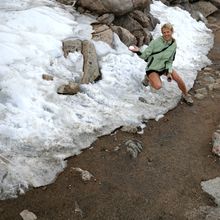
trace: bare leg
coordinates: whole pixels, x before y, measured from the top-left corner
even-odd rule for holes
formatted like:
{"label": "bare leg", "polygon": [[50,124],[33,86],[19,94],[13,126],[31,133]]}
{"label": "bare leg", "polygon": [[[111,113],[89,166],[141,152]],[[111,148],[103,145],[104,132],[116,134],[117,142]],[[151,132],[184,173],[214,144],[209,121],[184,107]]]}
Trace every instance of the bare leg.
{"label": "bare leg", "polygon": [[149,81],[151,85],[154,89],[159,90],[162,86],[162,84],[159,74],[155,72],[152,72],[148,77]]}
{"label": "bare leg", "polygon": [[188,94],[184,81],[182,79],[174,69],[171,75],[172,77],[172,79],[176,81],[180,90],[181,90],[184,95],[187,95]]}

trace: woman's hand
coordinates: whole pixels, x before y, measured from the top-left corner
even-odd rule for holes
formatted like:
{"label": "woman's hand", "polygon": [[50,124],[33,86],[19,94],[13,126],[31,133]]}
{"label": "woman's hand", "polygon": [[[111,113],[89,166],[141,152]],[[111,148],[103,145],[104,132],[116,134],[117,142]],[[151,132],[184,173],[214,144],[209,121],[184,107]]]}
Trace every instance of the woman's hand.
{"label": "woman's hand", "polygon": [[139,47],[135,46],[136,45],[131,45],[130,47],[129,45],[129,50],[133,52],[139,52],[140,51]]}

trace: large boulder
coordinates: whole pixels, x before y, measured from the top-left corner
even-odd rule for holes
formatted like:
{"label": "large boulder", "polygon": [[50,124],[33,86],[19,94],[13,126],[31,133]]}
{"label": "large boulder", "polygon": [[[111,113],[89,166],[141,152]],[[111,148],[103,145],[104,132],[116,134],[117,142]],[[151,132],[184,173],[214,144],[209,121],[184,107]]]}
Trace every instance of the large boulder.
{"label": "large boulder", "polygon": [[84,59],[83,72],[84,73],[82,78],[81,83],[86,84],[90,83],[96,80],[101,76],[100,73],[99,69],[98,60],[95,47],[94,47],[93,43],[87,40],[84,40],[82,44],[82,51]]}
{"label": "large boulder", "polygon": [[137,45],[137,41],[136,37],[132,34],[126,29],[119,26],[113,25],[112,24],[111,28],[113,31],[114,32],[118,35],[120,39],[124,44],[128,46],[133,45]]}
{"label": "large boulder", "polygon": [[143,26],[135,19],[129,14],[123,16],[121,16],[115,19],[114,21],[114,25],[119,26],[120,26],[126,29],[133,35],[134,35],[137,41],[137,46],[141,46],[144,44],[148,44],[150,41],[152,37],[150,32],[145,30]]}
{"label": "large boulder", "polygon": [[104,24],[96,23],[92,23],[93,29],[92,35],[92,39],[96,41],[101,41],[105,42],[111,46],[112,46],[113,40],[113,32],[110,27]]}
{"label": "large boulder", "polygon": [[151,2],[151,0],[95,0],[97,1],[91,0],[78,0],[76,4],[76,5],[84,8],[97,13],[98,14],[112,13],[118,16],[118,15],[122,15],[132,11],[138,8],[143,8],[141,9],[148,8]]}

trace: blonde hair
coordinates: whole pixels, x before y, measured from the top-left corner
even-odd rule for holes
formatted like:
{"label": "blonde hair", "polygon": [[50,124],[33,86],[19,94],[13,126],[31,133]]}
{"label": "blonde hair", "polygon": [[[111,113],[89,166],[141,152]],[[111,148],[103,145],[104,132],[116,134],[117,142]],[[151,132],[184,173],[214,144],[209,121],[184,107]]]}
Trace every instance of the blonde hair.
{"label": "blonde hair", "polygon": [[165,23],[161,28],[161,32],[163,29],[168,29],[172,31],[173,33],[174,30],[173,25],[169,23]]}

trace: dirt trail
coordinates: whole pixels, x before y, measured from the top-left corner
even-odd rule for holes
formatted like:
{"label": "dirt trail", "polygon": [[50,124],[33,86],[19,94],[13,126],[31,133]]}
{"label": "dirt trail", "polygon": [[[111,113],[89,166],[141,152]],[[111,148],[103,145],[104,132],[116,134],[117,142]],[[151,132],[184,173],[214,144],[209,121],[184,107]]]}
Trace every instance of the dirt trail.
{"label": "dirt trail", "polygon": [[[92,149],[85,150],[81,155],[69,159],[67,168],[57,179],[55,183],[49,186],[29,191],[24,195],[12,200],[0,201],[0,220],[16,220],[22,218],[18,215],[22,210],[27,209],[35,213],[39,220],[74,220],[78,219],[95,220],[155,220],[159,219],[176,220],[187,219],[186,213],[201,206],[215,206],[213,199],[201,190],[200,182],[220,176],[220,159],[211,153],[211,137],[220,121],[220,90],[209,92],[207,97],[201,100],[195,100],[194,106],[190,107],[185,104],[180,104],[173,110],[168,113],[158,122],[152,121],[148,123],[143,135],[131,134],[119,131],[113,135],[102,137],[92,145]],[[143,150],[136,159],[130,159],[123,142],[130,139],[137,139],[143,143]],[[220,70],[220,30],[216,28],[215,37],[215,45],[209,56],[213,61],[212,70]],[[87,182],[83,181],[79,173],[73,170],[73,167],[79,167],[92,173],[96,177]],[[196,89],[201,87],[201,83],[196,83],[192,91],[192,95]],[[204,76],[202,70],[197,81],[201,82]],[[219,12],[214,16],[220,21]]]}

